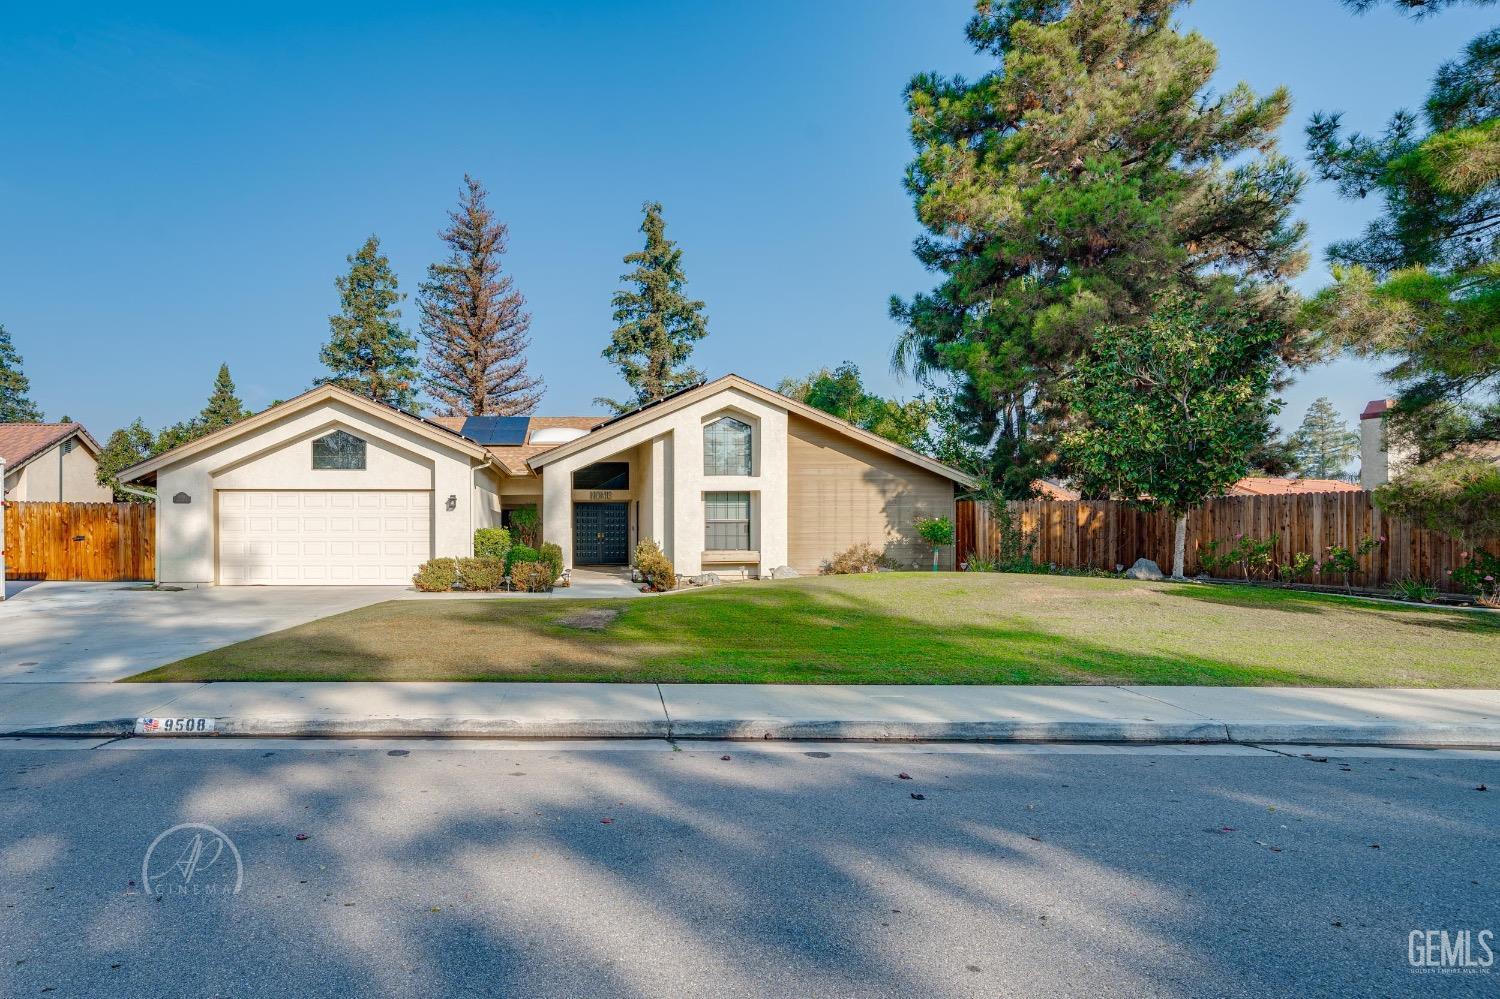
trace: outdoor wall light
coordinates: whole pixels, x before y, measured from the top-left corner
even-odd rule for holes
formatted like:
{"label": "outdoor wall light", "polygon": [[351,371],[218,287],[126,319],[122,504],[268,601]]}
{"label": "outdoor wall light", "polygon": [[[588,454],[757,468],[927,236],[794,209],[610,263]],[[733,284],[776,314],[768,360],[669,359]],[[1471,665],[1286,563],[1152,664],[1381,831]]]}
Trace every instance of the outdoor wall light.
{"label": "outdoor wall light", "polygon": [[446,501],[446,510],[450,512],[456,510],[457,500],[456,495],[450,494]]}

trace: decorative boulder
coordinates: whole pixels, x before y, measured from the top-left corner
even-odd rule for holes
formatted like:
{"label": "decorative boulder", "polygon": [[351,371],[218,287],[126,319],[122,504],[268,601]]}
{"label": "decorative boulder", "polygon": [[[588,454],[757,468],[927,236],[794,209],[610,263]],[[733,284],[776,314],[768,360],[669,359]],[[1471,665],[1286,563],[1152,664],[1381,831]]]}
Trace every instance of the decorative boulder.
{"label": "decorative boulder", "polygon": [[1164,575],[1159,566],[1152,560],[1143,557],[1137,559],[1125,573],[1125,578],[1137,580],[1162,580]]}
{"label": "decorative boulder", "polygon": [[710,572],[706,572],[690,577],[689,582],[698,586],[707,586],[719,584],[721,580],[717,573]]}
{"label": "decorative boulder", "polygon": [[770,578],[774,580],[799,578],[799,573],[789,566],[779,566],[773,568],[770,572]]}

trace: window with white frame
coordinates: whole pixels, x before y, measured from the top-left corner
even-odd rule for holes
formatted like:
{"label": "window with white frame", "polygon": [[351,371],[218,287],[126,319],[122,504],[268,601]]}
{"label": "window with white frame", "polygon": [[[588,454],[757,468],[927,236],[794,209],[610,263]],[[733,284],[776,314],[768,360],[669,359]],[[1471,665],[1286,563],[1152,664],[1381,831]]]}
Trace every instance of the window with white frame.
{"label": "window with white frame", "polygon": [[705,494],[705,549],[717,551],[746,551],[751,549],[750,530],[751,497],[749,492],[711,492]]}
{"label": "window with white frame", "polygon": [[704,474],[711,476],[734,475],[751,475],[753,462],[753,429],[746,423],[732,417],[724,416],[704,426]]}

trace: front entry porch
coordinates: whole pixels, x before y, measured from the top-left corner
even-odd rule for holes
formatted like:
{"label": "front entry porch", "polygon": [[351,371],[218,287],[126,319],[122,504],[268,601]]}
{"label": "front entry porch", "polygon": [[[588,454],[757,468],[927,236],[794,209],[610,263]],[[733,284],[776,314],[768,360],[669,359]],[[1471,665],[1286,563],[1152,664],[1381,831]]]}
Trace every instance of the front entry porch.
{"label": "front entry porch", "polygon": [[573,564],[581,566],[594,565],[622,566],[629,564],[629,504],[622,502],[581,502],[574,505],[573,516]]}

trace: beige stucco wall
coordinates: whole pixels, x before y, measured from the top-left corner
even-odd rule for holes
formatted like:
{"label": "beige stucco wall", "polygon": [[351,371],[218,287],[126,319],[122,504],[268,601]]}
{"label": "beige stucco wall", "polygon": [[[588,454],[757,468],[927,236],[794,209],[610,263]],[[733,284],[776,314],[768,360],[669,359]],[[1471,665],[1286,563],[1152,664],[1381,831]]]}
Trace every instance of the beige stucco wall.
{"label": "beige stucco wall", "polygon": [[1363,418],[1360,422],[1361,459],[1360,478],[1361,489],[1372,490],[1385,484],[1394,476],[1400,473],[1409,461],[1409,455],[1400,449],[1393,453],[1388,451],[1384,431],[1384,414],[1372,417]]}
{"label": "beige stucco wall", "polygon": [[[303,490],[307,489],[368,490],[432,489],[433,493],[433,548],[436,556],[466,556],[472,554],[472,532],[491,514],[477,509],[494,486],[484,482],[476,460],[456,449],[450,449],[400,423],[385,420],[336,400],[330,400],[290,415],[160,469],[157,480],[157,577],[160,582],[199,584],[215,582],[215,491],[222,489]],[[367,467],[363,470],[314,470],[311,461],[311,440],[337,429],[343,429],[367,441]],[[190,503],[173,502],[178,493],[186,494]],[[446,508],[449,496],[454,497],[454,510]]]}
{"label": "beige stucco wall", "polygon": [[[955,516],[953,481],[796,415],[789,420],[789,564],[800,573],[816,573],[824,561],[858,543],[867,542],[884,552],[894,567],[930,568],[932,549],[916,535],[915,522],[923,517]],[[940,552],[940,566],[953,568],[952,545]]]}
{"label": "beige stucco wall", "polygon": [[[729,573],[744,568],[752,574],[787,564],[787,414],[785,410],[729,386],[594,446],[549,463],[543,469],[543,535],[563,548],[565,564],[572,565],[572,472],[600,460],[623,460],[627,454],[637,461],[632,482],[654,486],[650,516],[643,501],[640,519],[643,533],[647,522],[681,575],[694,575],[706,570]],[[759,553],[749,565],[704,564],[704,492],[750,492],[752,496],[751,544]],[[705,476],[703,466],[703,426],[726,413],[751,424],[755,435],[754,474],[747,476]],[[643,466],[638,456],[641,445],[650,445],[650,459]]]}
{"label": "beige stucco wall", "polygon": [[71,453],[63,454],[61,445],[54,446],[4,478],[5,499],[14,502],[110,502],[113,498],[112,490],[97,483],[97,462],[84,445],[75,440]]}

